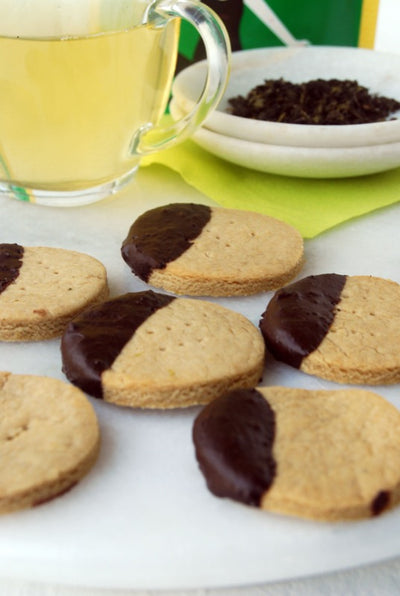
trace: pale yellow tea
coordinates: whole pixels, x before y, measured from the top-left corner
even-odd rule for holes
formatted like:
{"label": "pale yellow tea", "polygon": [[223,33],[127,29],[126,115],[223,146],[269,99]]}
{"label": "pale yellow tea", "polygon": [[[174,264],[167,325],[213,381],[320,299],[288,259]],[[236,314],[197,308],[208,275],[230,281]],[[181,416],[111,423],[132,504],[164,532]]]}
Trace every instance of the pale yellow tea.
{"label": "pale yellow tea", "polygon": [[13,181],[23,186],[57,191],[82,189],[101,184],[126,174],[136,166],[138,158],[130,156],[130,146],[134,132],[142,125],[157,122],[165,109],[174,72],[179,32],[179,20],[175,19],[163,27],[139,26],[125,31],[100,34],[83,38],[49,39],[0,38],[0,179]]}

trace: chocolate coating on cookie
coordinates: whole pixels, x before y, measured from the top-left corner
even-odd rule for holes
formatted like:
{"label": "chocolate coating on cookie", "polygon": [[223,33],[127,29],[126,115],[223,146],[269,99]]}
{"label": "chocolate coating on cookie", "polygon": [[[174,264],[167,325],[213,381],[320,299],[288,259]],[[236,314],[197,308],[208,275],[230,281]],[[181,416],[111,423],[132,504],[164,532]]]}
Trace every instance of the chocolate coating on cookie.
{"label": "chocolate coating on cookie", "polygon": [[379,515],[390,506],[390,491],[380,491],[376,496],[373,501],[371,505],[371,512],[373,516]]}
{"label": "chocolate coating on cookie", "polygon": [[63,366],[63,371],[70,381],[88,393],[99,398],[103,397],[101,378],[102,373],[109,368],[140,325],[159,309],[171,303],[175,298],[150,291],[135,293],[128,293],[117,298],[110,300],[83,313],[72,321],[68,326],[62,338],[61,347]]}
{"label": "chocolate coating on cookie", "polygon": [[4,291],[9,285],[17,279],[22,263],[24,251],[24,248],[16,243],[12,244],[2,243],[0,246],[0,293]]}
{"label": "chocolate coating on cookie", "polygon": [[193,439],[200,468],[206,479],[207,485],[211,492],[220,497],[227,497],[254,506],[259,506],[262,496],[272,483],[276,472],[276,465],[272,452],[275,434],[275,415],[265,398],[256,389],[244,389],[230,392],[215,400],[205,407],[195,420],[193,431]]}
{"label": "chocolate coating on cookie", "polygon": [[181,204],[177,203],[149,210],[138,218],[131,227],[121,249],[122,257],[136,275],[146,282],[154,269],[163,269],[170,262],[176,259],[187,250],[202,231],[211,218],[211,210],[208,206],[196,204]]}
{"label": "chocolate coating on cookie", "polygon": [[337,274],[322,274],[315,276],[310,276],[283,288],[276,292],[262,316],[260,323],[260,328],[267,347],[274,357],[294,367],[299,368],[304,358],[317,349],[325,337],[334,319],[335,309],[341,298],[341,294],[346,282],[346,276]]}

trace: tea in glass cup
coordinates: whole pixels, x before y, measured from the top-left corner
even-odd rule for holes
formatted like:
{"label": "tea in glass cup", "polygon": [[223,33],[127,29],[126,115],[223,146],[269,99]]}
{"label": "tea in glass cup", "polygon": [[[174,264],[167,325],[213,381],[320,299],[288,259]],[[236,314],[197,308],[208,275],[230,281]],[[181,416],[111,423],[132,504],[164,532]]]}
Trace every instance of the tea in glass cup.
{"label": "tea in glass cup", "polygon": [[[30,0],[24,7],[12,5],[16,0],[0,0],[0,191],[20,199],[51,205],[74,205],[94,202],[115,192],[133,177],[142,155],[161,149],[187,137],[202,121],[219,100],[226,84],[229,58],[229,44],[223,26],[209,9],[194,0],[163,0],[150,3],[143,0],[112,0]],[[206,87],[197,107],[191,117],[162,130],[157,126],[167,106],[176,63],[181,18],[187,19],[201,31],[206,47],[212,56]]]}

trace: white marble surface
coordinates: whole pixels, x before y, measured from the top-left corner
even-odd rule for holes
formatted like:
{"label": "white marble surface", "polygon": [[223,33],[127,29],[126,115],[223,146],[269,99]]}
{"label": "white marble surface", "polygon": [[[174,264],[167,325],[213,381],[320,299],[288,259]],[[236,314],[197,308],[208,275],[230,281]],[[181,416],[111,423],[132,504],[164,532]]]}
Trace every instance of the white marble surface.
{"label": "white marble surface", "polygon": [[[395,511],[367,523],[324,526],[270,516],[216,499],[205,491],[188,443],[183,443],[182,434],[188,431],[193,413],[168,415],[166,423],[172,439],[179,441],[179,467],[171,462],[172,448],[156,415],[126,413],[122,422],[120,412],[96,402],[104,437],[102,455],[94,471],[81,485],[63,497],[34,511],[17,513],[0,519],[0,592],[12,596],[86,596],[118,594],[156,595],[161,588],[168,588],[167,594],[209,596],[241,595],[342,594],[396,594],[400,560],[388,561],[400,554],[400,511]],[[81,249],[101,258],[108,268],[112,294],[144,287],[142,282],[135,280],[117,253],[125,232],[136,215],[153,205],[174,201],[209,201],[184,183],[170,171],[159,167],[141,170],[133,184],[115,199],[84,208],[56,209],[25,204],[5,198],[0,199],[0,237],[3,242],[42,243]],[[345,224],[306,243],[306,263],[302,274],[332,271],[351,274],[374,274],[400,281],[400,204]],[[1,368],[19,372],[33,372],[61,377],[57,342],[44,342],[33,347],[17,345],[0,346]],[[313,387],[322,383],[286,367],[272,365],[266,382]],[[260,314],[260,297],[227,300],[228,305],[245,313],[256,323]],[[399,390],[397,386],[378,390],[396,405],[400,404]],[[125,478],[126,470],[135,465],[133,477]]]}
{"label": "white marble surface", "polygon": [[319,577],[312,577],[299,580],[262,585],[216,589],[202,589],[187,591],[171,591],[101,590],[74,588],[68,588],[60,586],[51,586],[40,584],[21,584],[17,582],[3,582],[1,586],[2,594],[9,596],[322,596],[394,596],[400,592],[400,560],[396,560],[366,567],[357,568],[343,572],[330,574]]}

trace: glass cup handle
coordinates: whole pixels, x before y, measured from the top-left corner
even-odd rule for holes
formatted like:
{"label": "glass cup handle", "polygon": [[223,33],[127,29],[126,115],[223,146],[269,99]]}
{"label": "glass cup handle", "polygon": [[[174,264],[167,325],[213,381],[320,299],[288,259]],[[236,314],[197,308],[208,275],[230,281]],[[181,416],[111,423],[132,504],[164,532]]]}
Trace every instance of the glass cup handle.
{"label": "glass cup handle", "polygon": [[209,8],[197,0],[157,0],[148,7],[144,22],[162,26],[169,19],[179,17],[191,23],[201,36],[205,47],[208,65],[207,75],[202,94],[193,110],[183,118],[166,127],[146,125],[137,132],[131,146],[132,153],[143,156],[171,146],[178,140],[184,140],[202,123],[209,113],[219,102],[225,89],[229,73],[230,55],[230,46],[228,34],[220,18]]}

